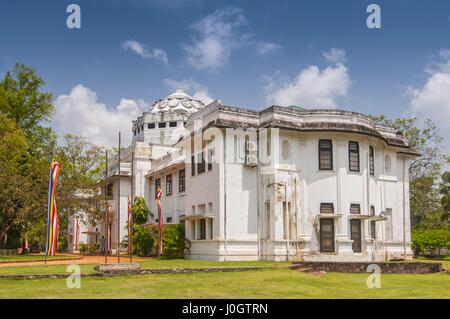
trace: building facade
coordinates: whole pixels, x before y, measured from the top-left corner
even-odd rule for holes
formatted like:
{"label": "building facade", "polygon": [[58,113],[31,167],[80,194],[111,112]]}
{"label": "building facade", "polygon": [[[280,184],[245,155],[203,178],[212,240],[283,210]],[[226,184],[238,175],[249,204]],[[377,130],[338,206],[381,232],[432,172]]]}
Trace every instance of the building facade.
{"label": "building facade", "polygon": [[[133,144],[122,152],[120,169],[116,158],[109,167],[108,176],[103,182],[114,215],[120,205],[121,238],[126,236],[127,199],[129,195],[143,196],[152,211],[157,213],[156,190],[159,185],[162,191],[163,223],[184,223],[186,242],[185,257],[190,259],[225,260],[294,260],[317,261],[373,261],[412,258],[410,228],[408,162],[417,156],[400,132],[376,124],[367,116],[353,112],[334,110],[307,110],[296,107],[272,106],[261,111],[257,111],[228,106],[217,100],[206,106],[179,90],[166,98],[155,102],[150,110],[133,122]],[[113,217],[111,229],[112,250],[117,240],[117,218]],[[158,222],[154,217],[149,223]]]}

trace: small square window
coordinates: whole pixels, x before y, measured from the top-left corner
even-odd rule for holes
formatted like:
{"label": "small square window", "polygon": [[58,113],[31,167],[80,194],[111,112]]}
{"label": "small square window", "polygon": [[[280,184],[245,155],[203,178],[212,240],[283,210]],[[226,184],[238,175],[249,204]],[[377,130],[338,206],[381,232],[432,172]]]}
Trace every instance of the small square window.
{"label": "small square window", "polygon": [[177,122],[171,121],[173,122],[169,122],[169,127],[176,127],[177,126]]}
{"label": "small square window", "polygon": [[323,214],[333,214],[334,212],[334,207],[333,203],[321,203],[320,206],[320,213]]}
{"label": "small square window", "polygon": [[155,123],[148,123],[148,129],[154,129],[155,127]]}
{"label": "small square window", "polygon": [[166,127],[166,123],[164,122],[160,122],[162,123],[158,123],[158,128],[165,128]]}

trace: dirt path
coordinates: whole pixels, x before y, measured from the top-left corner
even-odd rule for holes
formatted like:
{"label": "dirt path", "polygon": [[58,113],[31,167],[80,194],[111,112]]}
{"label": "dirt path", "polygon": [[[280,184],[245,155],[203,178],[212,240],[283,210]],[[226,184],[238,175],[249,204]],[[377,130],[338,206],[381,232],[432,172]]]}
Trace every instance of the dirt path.
{"label": "dirt path", "polygon": [[[57,260],[47,260],[47,265],[56,265],[77,264],[102,264],[106,261],[104,256],[87,256],[64,254],[66,256],[73,256],[75,259]],[[44,265],[44,261],[30,261],[28,262],[24,261],[19,262],[0,263],[0,267],[26,266],[31,266]],[[108,256],[108,263],[116,263],[118,260],[117,256]],[[121,256],[120,260],[122,264],[123,263],[129,263],[129,256]],[[133,257],[133,261],[140,261],[145,260],[142,258]]]}

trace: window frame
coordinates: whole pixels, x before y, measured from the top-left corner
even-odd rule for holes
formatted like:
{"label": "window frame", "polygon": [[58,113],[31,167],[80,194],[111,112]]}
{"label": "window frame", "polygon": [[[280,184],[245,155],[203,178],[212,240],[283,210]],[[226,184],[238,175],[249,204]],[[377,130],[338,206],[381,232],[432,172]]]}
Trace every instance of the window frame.
{"label": "window frame", "polygon": [[[350,214],[353,215],[360,215],[361,213],[361,205],[358,203],[351,203],[350,206]],[[356,209],[357,206],[358,213],[353,212],[353,209]]]}
{"label": "window frame", "polygon": [[179,186],[179,192],[181,193],[186,191],[186,171],[185,169],[181,169],[178,174]]}
{"label": "window frame", "polygon": [[[328,214],[330,215],[335,213],[334,207],[334,203],[330,202],[323,202],[321,203],[320,204],[320,214]],[[327,206],[331,207],[331,212],[328,211],[330,210],[325,207]]]}
{"label": "window frame", "polygon": [[[318,152],[319,170],[324,171],[332,171],[334,166],[333,163],[333,141],[330,139],[319,139],[318,146]],[[323,156],[328,156],[328,152],[329,154],[329,165],[325,165]],[[322,144],[329,143],[329,146],[325,145]]]}
{"label": "window frame", "polygon": [[373,176],[375,175],[374,156],[375,156],[374,151],[374,147],[371,145],[369,145],[369,174]]}
{"label": "window frame", "polygon": [[203,218],[199,220],[199,239],[201,240],[205,240],[206,238],[206,220],[207,219]]}
{"label": "window frame", "polygon": [[[349,141],[348,144],[348,167],[350,172],[360,172],[360,151],[359,142],[355,141]],[[357,147],[353,149],[352,149],[351,145],[353,145]],[[356,156],[357,161],[355,162],[354,156]],[[355,168],[354,164],[358,166]]]}
{"label": "window frame", "polygon": [[[321,218],[320,221],[319,239],[320,241],[320,252],[323,253],[335,253],[335,230],[334,219],[332,218]],[[330,240],[331,245],[329,246],[325,246],[324,243],[324,239],[328,239],[329,238],[324,238],[327,233],[328,233],[329,236],[331,241]],[[327,232],[326,233],[323,231],[323,227],[326,222],[330,227],[331,225],[331,232]]]}
{"label": "window frame", "polygon": [[173,178],[172,174],[167,174],[165,180],[166,178],[166,196],[169,196],[173,194]]}
{"label": "window frame", "polygon": [[[352,251],[355,253],[361,253],[362,251],[362,224],[360,219],[351,219],[350,222],[350,239],[353,240],[352,247]],[[359,231],[358,232],[354,232],[353,230],[353,226],[358,227]]]}

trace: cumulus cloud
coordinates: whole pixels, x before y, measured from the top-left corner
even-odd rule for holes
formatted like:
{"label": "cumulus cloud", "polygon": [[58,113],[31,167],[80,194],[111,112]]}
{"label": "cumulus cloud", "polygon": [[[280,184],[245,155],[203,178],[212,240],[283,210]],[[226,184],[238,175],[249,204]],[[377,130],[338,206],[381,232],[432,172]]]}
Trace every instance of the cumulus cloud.
{"label": "cumulus cloud", "polygon": [[195,68],[211,71],[215,71],[227,64],[233,51],[245,45],[249,45],[254,46],[258,54],[263,55],[274,52],[280,48],[279,44],[271,43],[267,43],[261,40],[257,40],[252,32],[248,31],[248,22],[243,13],[242,9],[233,7],[226,7],[217,10],[203,18],[191,26],[195,35],[192,37],[191,44],[184,44],[183,48],[187,56],[188,63]]}
{"label": "cumulus cloud", "polygon": [[448,120],[450,117],[450,51],[446,50],[441,50],[439,54],[439,58],[437,62],[431,63],[424,71],[429,75],[423,87],[419,88],[408,87],[408,92],[411,98],[410,105],[411,111],[416,115],[426,118],[430,118],[441,126],[447,134],[446,135],[450,134],[450,123]]}
{"label": "cumulus cloud", "polygon": [[175,89],[181,88],[185,91],[191,93],[193,98],[202,101],[206,105],[210,103],[214,100],[211,96],[207,87],[199,83],[190,77],[189,79],[184,79],[179,81],[171,79],[166,79],[162,82],[172,90],[177,90]]}
{"label": "cumulus cloud", "polygon": [[85,137],[93,143],[101,146],[110,147],[117,145],[118,132],[121,131],[123,145],[131,144],[132,132],[132,120],[135,120],[147,106],[146,102],[142,100],[122,99],[115,108],[111,109],[104,104],[98,101],[96,92],[78,83],[68,95],[59,95],[54,102],[55,109],[54,122],[56,132],[61,135],[69,133]]}
{"label": "cumulus cloud", "polygon": [[153,48],[151,49],[146,46],[146,45],[139,42],[135,40],[131,39],[131,40],[124,41],[121,45],[124,50],[127,51],[131,51],[137,54],[143,58],[146,59],[152,59],[159,60],[165,63],[166,64],[168,64],[168,57],[165,51],[161,49],[157,48]]}
{"label": "cumulus cloud", "polygon": [[346,53],[344,49],[336,48],[332,48],[328,51],[326,51],[322,52],[323,55],[328,62],[336,64],[339,63],[345,63],[347,62]]}
{"label": "cumulus cloud", "polygon": [[341,63],[320,70],[318,66],[312,65],[300,71],[294,79],[285,83],[280,85],[272,77],[265,77],[269,83],[265,88],[267,93],[266,98],[267,105],[275,104],[287,106],[292,105],[296,105],[308,108],[336,108],[336,99],[347,95],[351,82],[347,67]]}

